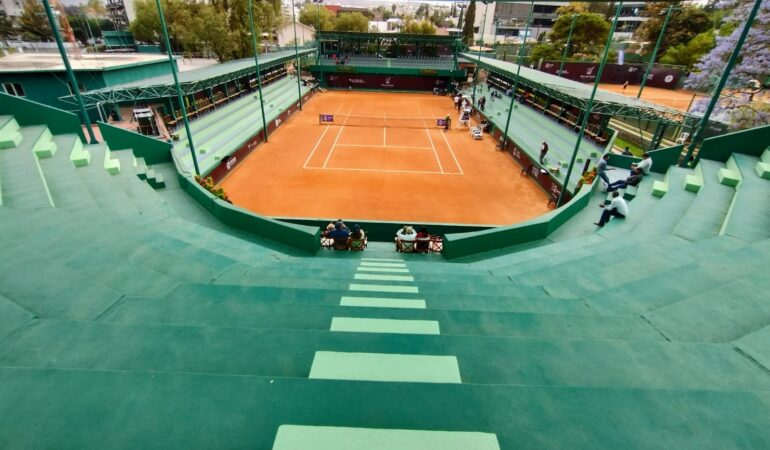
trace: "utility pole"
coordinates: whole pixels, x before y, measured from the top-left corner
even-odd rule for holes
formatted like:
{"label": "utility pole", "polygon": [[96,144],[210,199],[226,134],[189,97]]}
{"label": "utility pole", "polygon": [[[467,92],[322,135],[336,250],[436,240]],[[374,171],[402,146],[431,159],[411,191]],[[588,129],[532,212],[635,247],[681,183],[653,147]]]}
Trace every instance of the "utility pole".
{"label": "utility pole", "polygon": [[178,100],[182,114],[183,121],[185,128],[191,155],[194,167],[195,175],[201,175],[195,150],[186,107],[184,101],[181,87],[179,83],[176,65],[174,60],[166,23],[160,0],[156,0],[157,7],[166,48],[177,95]]}
{"label": "utility pole", "polygon": [[[92,128],[89,116],[82,98],[80,92],[78,84],[68,58],[67,53],[61,38],[59,31],[58,23],[54,16],[49,0],[43,0],[43,5],[63,62],[72,93],[75,97],[79,107],[81,118],[87,129],[91,144],[99,143]],[[72,43],[77,49],[77,41]]]}
{"label": "utility pole", "polygon": [[264,108],[263,96],[259,63],[257,42],[253,14],[253,3],[251,0],[247,0],[249,17],[252,37],[252,42],[254,54],[256,75],[259,98],[260,98],[260,106],[263,125],[264,141],[268,142],[268,129],[266,123],[266,118]]}

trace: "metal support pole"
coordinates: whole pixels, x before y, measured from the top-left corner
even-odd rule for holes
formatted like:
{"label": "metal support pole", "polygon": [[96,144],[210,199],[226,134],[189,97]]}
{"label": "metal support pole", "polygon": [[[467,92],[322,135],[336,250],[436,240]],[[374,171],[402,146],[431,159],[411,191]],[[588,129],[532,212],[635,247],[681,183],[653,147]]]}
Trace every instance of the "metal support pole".
{"label": "metal support pole", "polygon": [[82,99],[78,85],[58,29],[58,25],[50,5],[49,0],[43,0],[44,8],[61,56],[62,60],[64,64],[71,90],[77,101],[81,115],[81,119],[85,125],[90,139],[90,143],[94,144],[98,142],[92,128],[90,120],[84,103]]}
{"label": "metal support pole", "polygon": [[564,194],[568,189],[568,184],[579,149],[582,142],[584,131],[591,113],[592,106],[609,52],[614,34],[620,14],[623,3],[621,0],[617,5],[615,15],[606,43],[602,59],[600,63],[589,99],[582,117],[581,124],[578,136],[568,168],[563,185],[556,203],[556,208],[561,207]]}
{"label": "metal support pole", "polygon": [[478,44],[477,61],[476,69],[474,73],[474,80],[472,94],[471,98],[472,102],[475,102],[475,97],[478,80],[479,64],[481,56],[481,46],[484,42],[484,33],[488,7],[488,4],[485,0],[485,9],[484,16],[482,24],[481,33],[481,40],[482,44]]}
{"label": "metal support pole", "polygon": [[187,114],[187,109],[183,98],[182,91],[178,78],[177,70],[173,55],[165,19],[160,0],[156,0],[156,3],[161,24],[161,28],[163,33],[164,41],[166,47],[172,74],[174,81],[178,100],[182,113],[182,117],[185,128],[191,155],[194,167],[195,175],[200,175],[200,171],[195,150],[191,131]]}
{"label": "metal support pole", "polygon": [[637,95],[637,98],[640,98],[650,72],[654,64],[654,62],[663,39],[664,34],[673,12],[674,10],[680,10],[672,5],[668,7],[668,9],[662,28],[646,69],[645,73],[641,81],[640,88]]}
{"label": "metal support pole", "polygon": [[749,15],[733,51],[727,62],[724,70],[705,113],[697,127],[687,151],[685,158],[682,163],[684,168],[689,161],[712,112],[719,100],[719,98],[739,55],[754,20],[763,1],[764,0],[755,0],[754,5]]}
{"label": "metal support pole", "polygon": [[578,14],[573,14],[570,27],[567,41],[563,52],[559,70],[558,72],[558,76],[562,76],[563,69],[567,53],[571,44],[571,39]]}
{"label": "metal support pole", "polygon": [[263,127],[264,142],[268,142],[268,131],[264,107],[262,88],[258,55],[258,50],[253,14],[253,0],[247,0],[248,4],[248,10],[251,30],[253,51],[254,53],[256,75],[258,91]]}
{"label": "metal support pole", "polygon": [[534,1],[532,1],[526,25],[524,39],[520,47],[517,62],[517,70],[513,85],[511,101],[504,131],[503,137],[503,141],[500,148],[504,149],[507,143],[508,135],[507,135],[511,118],[512,111],[515,107],[515,103],[516,93],[518,86],[519,75],[522,62],[522,56],[525,46],[529,28],[532,18],[534,7]]}
{"label": "metal support pole", "polygon": [[298,94],[299,108],[301,111],[303,106],[302,103],[301,85],[300,74],[301,73],[300,66],[300,62],[298,52],[298,41],[297,39],[295,5],[292,0],[292,15],[294,35],[294,41],[296,64],[296,71]]}

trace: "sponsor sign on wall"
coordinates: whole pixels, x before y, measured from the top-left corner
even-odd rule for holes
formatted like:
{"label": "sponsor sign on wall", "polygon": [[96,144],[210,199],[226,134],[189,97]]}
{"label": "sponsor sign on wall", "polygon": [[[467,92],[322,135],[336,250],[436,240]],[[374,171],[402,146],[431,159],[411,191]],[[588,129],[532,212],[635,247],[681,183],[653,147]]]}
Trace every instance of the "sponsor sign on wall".
{"label": "sponsor sign on wall", "polygon": [[400,76],[386,75],[364,74],[357,74],[345,75],[337,73],[326,75],[328,88],[346,88],[408,90],[417,90],[432,91],[434,88],[445,89],[448,84],[446,78],[442,77]]}
{"label": "sponsor sign on wall", "polygon": [[[646,66],[633,64],[605,64],[601,79],[601,83],[616,84],[622,84],[627,81],[633,85],[639,85],[646,70]],[[671,68],[654,67],[649,74],[646,85],[649,86],[670,89],[675,89],[683,75],[682,70]],[[569,79],[587,83],[594,82],[599,67],[599,63],[567,62],[563,68],[562,76]],[[555,75],[559,73],[560,62],[556,61],[547,61],[542,64],[540,70]]]}

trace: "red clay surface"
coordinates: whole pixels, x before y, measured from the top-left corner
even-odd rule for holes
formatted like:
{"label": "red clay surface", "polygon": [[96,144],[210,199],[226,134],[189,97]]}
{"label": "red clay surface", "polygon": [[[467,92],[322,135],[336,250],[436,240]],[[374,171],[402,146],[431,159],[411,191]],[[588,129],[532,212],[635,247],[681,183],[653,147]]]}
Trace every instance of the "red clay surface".
{"label": "red clay surface", "polygon": [[[521,222],[549,212],[546,194],[529,178],[520,176],[521,168],[506,154],[496,150],[494,141],[486,134],[481,141],[472,139],[468,130],[457,130],[457,115],[449,98],[424,94],[354,92],[335,91],[318,94],[269,137],[269,142],[262,145],[235,169],[221,184],[235,204],[260,214],[276,217],[395,221],[409,223],[444,223],[501,225]],[[439,129],[389,128],[381,126],[319,125],[319,113],[337,114],[337,121],[347,114],[383,117],[408,116],[415,124],[435,124],[435,119],[450,115],[454,128],[446,134]]]}
{"label": "red clay surface", "polygon": [[[642,92],[641,99],[646,101],[686,112],[695,95],[696,100],[709,97],[705,94],[686,90],[674,90],[651,87],[645,87]],[[636,97],[639,90],[639,85],[629,85],[624,91],[621,84],[599,84],[600,89],[621,94],[630,97]]]}

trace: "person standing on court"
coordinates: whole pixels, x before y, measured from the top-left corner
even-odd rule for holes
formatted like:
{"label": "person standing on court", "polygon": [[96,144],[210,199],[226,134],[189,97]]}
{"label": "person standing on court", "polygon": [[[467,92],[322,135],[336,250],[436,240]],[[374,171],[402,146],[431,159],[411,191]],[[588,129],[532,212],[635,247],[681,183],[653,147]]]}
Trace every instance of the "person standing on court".
{"label": "person standing on court", "polygon": [[623,93],[625,93],[627,86],[628,88],[629,82],[626,80],[623,85],[622,87]]}
{"label": "person standing on court", "polygon": [[602,228],[610,219],[610,217],[625,218],[628,214],[629,210],[626,202],[620,195],[619,191],[614,191],[612,194],[612,199],[609,205],[605,206],[604,204],[598,205],[604,209],[598,223],[593,224]]}
{"label": "person standing on court", "polygon": [[545,159],[549,149],[548,143],[544,141],[541,146],[540,152],[539,159],[540,164],[543,165],[545,164]]}
{"label": "person standing on court", "polygon": [[461,104],[461,98],[460,96],[456,94],[453,100],[454,100],[455,107],[459,113],[460,110]]}

